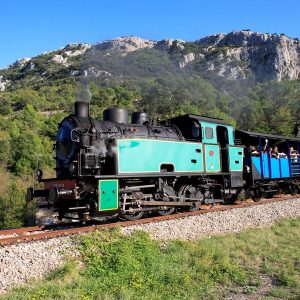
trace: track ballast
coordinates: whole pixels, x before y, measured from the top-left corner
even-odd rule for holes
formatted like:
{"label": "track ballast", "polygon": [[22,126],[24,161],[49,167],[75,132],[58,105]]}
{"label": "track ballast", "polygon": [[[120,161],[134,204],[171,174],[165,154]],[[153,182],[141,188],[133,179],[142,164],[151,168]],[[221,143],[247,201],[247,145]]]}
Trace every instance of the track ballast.
{"label": "track ballast", "polygon": [[0,231],[0,245],[6,245],[52,238],[57,237],[91,232],[104,229],[119,227],[119,226],[124,227],[168,220],[177,219],[198,215],[229,210],[238,208],[242,208],[270,203],[284,201],[300,197],[298,196],[284,196],[286,197],[275,198],[262,200],[258,202],[245,202],[229,205],[221,205],[207,209],[190,212],[182,212],[166,216],[155,216],[133,221],[120,221],[112,220],[108,223],[103,224],[81,225],[81,226],[77,223],[61,223],[50,225],[26,227],[4,230]]}

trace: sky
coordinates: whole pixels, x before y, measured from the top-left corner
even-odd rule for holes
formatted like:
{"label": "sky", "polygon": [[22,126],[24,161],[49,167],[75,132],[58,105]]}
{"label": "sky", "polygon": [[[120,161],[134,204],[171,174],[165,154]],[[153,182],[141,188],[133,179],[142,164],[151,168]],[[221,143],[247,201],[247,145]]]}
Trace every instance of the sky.
{"label": "sky", "polygon": [[197,0],[110,0],[0,0],[0,68],[5,67],[22,57],[32,57],[46,51],[54,50],[63,47],[69,43],[94,43],[122,36],[137,36],[154,40],[169,38],[181,39],[187,41],[193,41],[210,34],[246,29],[250,29],[257,32],[278,33],[284,33],[291,37],[300,37],[300,0],[294,0]]}

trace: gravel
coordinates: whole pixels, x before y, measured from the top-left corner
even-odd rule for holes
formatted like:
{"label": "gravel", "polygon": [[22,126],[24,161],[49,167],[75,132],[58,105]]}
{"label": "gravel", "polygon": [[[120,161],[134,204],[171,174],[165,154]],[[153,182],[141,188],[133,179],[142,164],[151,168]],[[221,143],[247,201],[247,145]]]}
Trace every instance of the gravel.
{"label": "gravel", "polygon": [[160,240],[172,240],[176,239],[185,240],[191,240],[214,235],[220,235],[232,232],[239,232],[246,228],[261,227],[266,227],[272,225],[277,220],[284,218],[295,218],[300,216],[300,199],[294,199],[273,203],[265,204],[243,208],[237,208],[221,212],[210,212],[206,214],[181,218],[179,219],[169,220],[152,223],[131,226],[122,228],[121,232],[127,235],[136,230],[141,230],[147,232],[153,239]]}
{"label": "gravel", "polygon": [[61,266],[65,263],[66,256],[77,255],[72,240],[68,237],[63,237],[52,239],[12,245],[1,247],[0,245],[0,294],[15,286],[25,283],[34,278],[41,278],[48,274],[51,271]]}

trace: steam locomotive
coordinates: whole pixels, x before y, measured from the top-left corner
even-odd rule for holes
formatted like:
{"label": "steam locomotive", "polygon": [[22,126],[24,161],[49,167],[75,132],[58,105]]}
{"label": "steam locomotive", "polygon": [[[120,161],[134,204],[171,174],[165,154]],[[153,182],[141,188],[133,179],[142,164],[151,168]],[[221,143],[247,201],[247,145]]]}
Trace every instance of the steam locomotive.
{"label": "steam locomotive", "polygon": [[78,100],[75,104],[75,112],[62,120],[58,129],[55,146],[56,152],[56,178],[47,179],[39,178],[45,188],[38,190],[30,187],[27,191],[27,200],[42,196],[58,213],[60,219],[75,213],[79,219],[86,219],[104,215],[116,215],[129,220],[139,219],[147,212],[156,212],[161,215],[168,215],[178,209],[197,210],[204,204],[222,203],[235,198],[246,191],[255,199],[272,195],[281,187],[289,187],[293,194],[299,190],[300,162],[292,161],[290,155],[285,159],[274,160],[268,155],[263,154],[258,157],[252,157],[250,153],[244,151],[249,145],[258,144],[262,153],[262,141],[267,138],[271,141],[285,147],[288,154],[291,144],[295,149],[299,149],[300,139],[282,137],[236,130],[222,120],[190,114],[176,117],[155,125],[150,122],[146,112],[133,112],[129,123],[129,111],[119,108],[112,108],[104,110],[103,121],[93,119],[90,115],[90,103]]}

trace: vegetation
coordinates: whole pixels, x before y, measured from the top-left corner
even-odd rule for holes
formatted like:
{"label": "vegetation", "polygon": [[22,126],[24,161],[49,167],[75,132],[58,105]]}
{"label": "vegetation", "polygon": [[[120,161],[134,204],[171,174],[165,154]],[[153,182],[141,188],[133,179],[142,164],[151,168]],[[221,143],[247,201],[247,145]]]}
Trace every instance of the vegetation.
{"label": "vegetation", "polygon": [[[299,82],[292,82],[257,84],[253,88],[246,90],[246,95],[242,96],[236,86],[232,89],[237,95],[229,96],[221,93],[212,84],[198,76],[192,79],[179,80],[170,76],[170,77],[142,80],[135,84],[131,81],[121,84],[102,85],[96,82],[88,83],[92,94],[92,115],[97,118],[101,118],[103,110],[108,107],[116,106],[125,107],[132,111],[142,109],[146,109],[154,121],[182,114],[192,113],[222,118],[228,122],[241,128],[285,135],[292,135],[299,117],[300,105],[298,100],[300,88]],[[35,173],[39,164],[43,167],[44,173],[50,176],[54,175],[53,169],[54,165],[52,145],[55,139],[58,124],[73,108],[73,102],[76,97],[77,84],[73,83],[54,86],[41,86],[34,88],[24,88],[0,93],[0,139],[1,143],[0,154],[0,161],[2,168],[12,182],[19,179],[24,182],[32,182]],[[9,227],[13,224],[23,225],[25,221],[21,212],[25,209],[23,198],[19,199],[14,198],[12,205],[16,211],[9,216],[17,220],[2,219],[0,214],[0,228]],[[9,194],[9,187],[0,194],[0,207]]]}
{"label": "vegetation", "polygon": [[[155,49],[141,49],[124,55],[95,48],[84,55],[67,57],[66,52],[81,49],[79,45],[71,45],[55,52],[38,56],[29,61],[13,65],[9,68],[0,71],[0,75],[10,82],[5,92],[0,92],[0,165],[9,183],[5,184],[0,195],[0,208],[9,196],[10,183],[19,182],[32,183],[39,163],[43,168],[45,175],[54,176],[53,146],[58,124],[64,116],[73,111],[73,101],[85,94],[80,91],[81,86],[91,90],[91,114],[96,118],[101,118],[103,110],[108,107],[117,106],[135,110],[147,110],[152,120],[156,121],[182,114],[191,113],[220,118],[233,125],[243,129],[285,135],[297,134],[297,126],[300,122],[300,81],[258,83],[249,75],[247,80],[240,80],[231,81],[222,79],[211,72],[202,72],[201,61],[209,58],[199,59],[180,70],[179,62],[187,52],[202,53],[203,49],[195,44],[186,42],[184,49],[175,41],[168,52]],[[16,209],[7,220],[0,215],[0,228],[9,227],[13,224],[24,224],[24,199],[14,199],[11,205]],[[64,58],[68,58],[68,65],[61,64],[53,60],[54,55],[60,55]],[[210,55],[219,55],[217,52]]]}
{"label": "vegetation", "polygon": [[5,299],[134,299],[219,299],[234,294],[253,295],[262,296],[262,290],[266,296],[272,296],[283,299],[299,299],[300,289],[300,267],[299,263],[300,251],[300,219],[281,221],[271,228],[263,229],[247,230],[241,233],[203,239],[191,242],[177,241],[160,242],[151,240],[147,234],[141,232],[125,237],[115,230],[103,231],[77,238],[83,264],[71,262],[48,276],[47,281],[36,282],[28,287],[18,288],[2,298]]}

